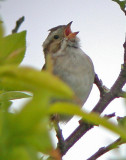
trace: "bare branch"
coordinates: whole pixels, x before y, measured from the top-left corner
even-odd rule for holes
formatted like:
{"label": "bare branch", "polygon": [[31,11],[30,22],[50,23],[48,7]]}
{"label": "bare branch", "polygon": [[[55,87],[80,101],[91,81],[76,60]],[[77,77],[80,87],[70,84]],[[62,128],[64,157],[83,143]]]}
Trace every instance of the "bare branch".
{"label": "bare branch", "polygon": [[117,79],[114,84],[111,88],[109,92],[107,93],[101,98],[100,99],[96,106],[95,107],[92,111],[95,112],[102,113],[107,106],[113,99],[118,98],[118,93],[121,93],[122,89],[126,82],[126,39],[125,42],[123,46],[124,48],[124,64],[122,65],[120,73]]}
{"label": "bare branch", "polygon": [[95,78],[94,82],[97,86],[100,92],[100,97],[103,97],[104,94],[109,91],[107,88],[108,87],[103,86],[102,80],[100,80],[97,74],[95,74]]}
{"label": "bare branch", "polygon": [[103,116],[109,119],[115,117],[115,112],[110,114],[106,114]]}
{"label": "bare branch", "polygon": [[14,29],[12,30],[12,34],[14,33],[18,33],[17,32],[20,26],[23,22],[25,17],[23,16],[18,20],[16,21],[16,25]]}
{"label": "bare branch", "polygon": [[126,34],[125,37],[125,43],[123,44],[124,50],[124,64],[126,64]]}
{"label": "bare branch", "polygon": [[62,153],[62,151],[64,148],[64,138],[62,134],[62,130],[60,128],[59,124],[57,122],[56,126],[55,131],[56,129],[56,134],[58,141],[57,146],[61,153]]}
{"label": "bare branch", "polygon": [[121,138],[118,138],[117,140],[105,147],[100,148],[96,153],[86,160],[95,160],[104,154],[111,150],[116,148],[120,145],[126,143],[126,142],[122,141]]}

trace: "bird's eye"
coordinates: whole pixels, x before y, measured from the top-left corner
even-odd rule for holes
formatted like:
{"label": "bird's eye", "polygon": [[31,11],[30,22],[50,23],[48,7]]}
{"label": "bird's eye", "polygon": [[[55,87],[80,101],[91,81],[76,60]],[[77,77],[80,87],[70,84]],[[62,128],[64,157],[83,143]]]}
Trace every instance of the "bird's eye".
{"label": "bird's eye", "polygon": [[58,39],[60,37],[58,35],[54,35],[54,39]]}

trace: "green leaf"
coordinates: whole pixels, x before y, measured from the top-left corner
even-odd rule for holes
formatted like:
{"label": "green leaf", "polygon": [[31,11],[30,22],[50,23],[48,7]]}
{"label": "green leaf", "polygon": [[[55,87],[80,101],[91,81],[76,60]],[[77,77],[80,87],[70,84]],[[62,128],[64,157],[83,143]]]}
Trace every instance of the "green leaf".
{"label": "green leaf", "polygon": [[22,67],[18,68],[14,66],[2,66],[4,67],[0,67],[0,88],[5,90],[16,91],[28,91],[32,92],[36,91],[40,92],[39,91],[45,92],[50,98],[50,96],[54,96],[62,98],[69,98],[69,99],[74,97],[74,94],[68,86],[57,77],[46,71],[43,71],[41,72],[31,68],[26,67]]}
{"label": "green leaf", "polygon": [[12,100],[24,98],[29,98],[32,96],[30,94],[17,91],[7,91],[9,92],[4,92],[0,94],[0,102],[10,100]]}
{"label": "green leaf", "polygon": [[15,64],[17,65],[21,63],[23,59],[25,54],[26,44],[26,31],[24,31],[22,32],[13,34],[8,36],[1,39],[0,44],[0,65],[7,64]]}
{"label": "green leaf", "polygon": [[[11,134],[13,135],[17,135],[16,139],[13,138],[13,143],[19,141],[20,138],[20,142],[18,143],[22,143],[29,144],[29,147],[32,146],[38,151],[45,152],[46,150],[50,150],[52,147],[50,137],[48,133],[47,127],[48,125],[47,114],[47,110],[48,98],[45,105],[45,103],[42,98],[44,96],[36,94],[35,94],[32,100],[21,110],[19,114],[16,115],[9,125],[10,127],[11,125],[13,129]],[[23,138],[22,136],[23,134]]]}
{"label": "green leaf", "polygon": [[[48,98],[46,98],[46,94],[43,100],[43,94],[39,93],[34,93],[34,96],[31,101],[27,103],[16,117],[16,120],[15,120],[18,126],[17,127],[17,131],[19,128],[20,132],[22,129],[22,131],[26,130],[26,127],[29,131],[32,130],[35,126],[36,128],[36,123],[38,123],[43,117],[47,116],[47,112],[46,108],[48,104]],[[28,118],[27,119],[27,122],[26,119],[24,117]],[[20,126],[18,125],[19,123],[20,125]],[[43,124],[44,126],[44,123]]]}
{"label": "green leaf", "polygon": [[12,102],[8,100],[4,100],[0,102],[0,107],[4,112],[7,111],[8,111],[8,109],[12,104]]}
{"label": "green leaf", "polygon": [[3,114],[1,110],[0,111],[0,138],[2,136],[3,126]]}
{"label": "green leaf", "polygon": [[[34,156],[38,152],[46,152],[46,153],[51,150],[52,150],[52,144],[49,133],[48,132],[48,122],[49,124],[47,117],[47,106],[45,106],[48,102],[47,100],[45,104],[45,102],[42,98],[43,96],[42,94],[34,93],[34,97],[24,106],[20,112],[13,114],[11,114],[7,112],[0,112],[0,141],[1,139],[0,144],[1,156],[3,159],[7,159],[6,156],[10,156],[8,160],[12,159],[18,155],[24,157],[26,156],[26,159],[34,153]],[[24,148],[28,148],[28,150],[34,150],[30,153],[28,153],[26,149]],[[16,147],[17,148],[19,149],[17,151]]]}
{"label": "green leaf", "polygon": [[26,149],[24,147],[20,146],[18,147],[16,147],[12,149],[10,154],[9,157],[10,155],[10,160],[15,160],[13,159],[17,160],[15,159],[22,160],[31,160],[30,156]]}
{"label": "green leaf", "polygon": [[123,1],[117,0],[111,0],[113,1],[119,4],[119,5],[121,9],[124,13],[126,12],[125,7],[126,9],[126,0],[121,0]]}
{"label": "green leaf", "polygon": [[81,116],[84,120],[88,121],[93,124],[97,125],[101,125],[106,128],[115,133],[116,134],[120,135],[125,141],[126,139],[126,129],[125,127],[121,127],[114,124],[115,123],[109,122],[106,118],[102,118],[98,116],[100,115],[96,113],[87,113],[81,110],[79,106],[69,103],[62,103],[58,102],[54,104],[51,104],[53,105],[49,108],[49,112],[50,114],[59,113],[57,114],[76,115]]}

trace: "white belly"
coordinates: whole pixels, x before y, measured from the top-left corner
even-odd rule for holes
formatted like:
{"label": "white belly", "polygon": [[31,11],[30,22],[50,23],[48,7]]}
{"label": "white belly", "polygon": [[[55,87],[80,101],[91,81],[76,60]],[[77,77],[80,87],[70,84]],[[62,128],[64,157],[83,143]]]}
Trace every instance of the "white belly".
{"label": "white belly", "polygon": [[[56,58],[53,72],[54,72],[55,76],[56,75],[70,86],[75,93],[77,97],[81,100],[82,104],[84,104],[84,103],[88,97],[92,87],[94,80],[94,68],[92,62],[89,57],[85,54],[84,54],[82,50],[74,48],[69,54],[65,54]],[[65,51],[65,53],[69,53],[67,52]]]}

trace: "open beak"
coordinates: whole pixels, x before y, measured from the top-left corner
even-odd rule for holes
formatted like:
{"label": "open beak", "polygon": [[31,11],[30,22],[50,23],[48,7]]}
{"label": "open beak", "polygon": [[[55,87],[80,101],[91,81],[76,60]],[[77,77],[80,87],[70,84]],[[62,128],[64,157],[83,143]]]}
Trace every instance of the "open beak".
{"label": "open beak", "polygon": [[71,29],[72,20],[71,22],[67,24],[64,31],[65,37],[67,37],[69,39],[74,39],[79,32],[72,32]]}

